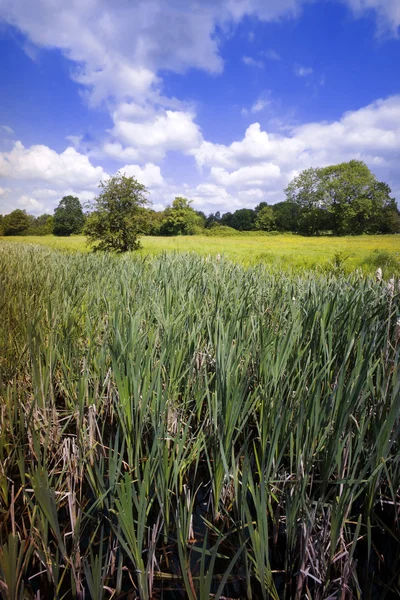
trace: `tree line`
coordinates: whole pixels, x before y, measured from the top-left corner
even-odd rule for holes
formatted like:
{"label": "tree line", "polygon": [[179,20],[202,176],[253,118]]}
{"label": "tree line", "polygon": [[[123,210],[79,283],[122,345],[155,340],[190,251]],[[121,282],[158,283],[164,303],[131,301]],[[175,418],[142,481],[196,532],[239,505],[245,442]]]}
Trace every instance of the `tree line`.
{"label": "tree line", "polygon": [[104,247],[125,248],[134,249],[139,234],[167,236],[199,234],[203,232],[225,235],[239,231],[293,232],[305,235],[334,234],[332,235],[395,233],[400,232],[400,212],[387,184],[379,181],[362,161],[353,160],[349,162],[322,168],[312,168],[305,170],[295,177],[285,190],[286,200],[273,205],[261,202],[254,209],[244,208],[222,214],[217,212],[208,215],[193,208],[191,201],[183,197],[178,197],[163,211],[155,211],[150,208],[146,188],[134,178],[118,175],[100,184],[101,191],[85,214],[79,199],[73,196],[63,197],[53,215],[44,214],[36,218],[19,209],[3,217],[0,214],[0,235],[43,235],[52,234],[66,236],[83,232],[92,240],[102,236]]}

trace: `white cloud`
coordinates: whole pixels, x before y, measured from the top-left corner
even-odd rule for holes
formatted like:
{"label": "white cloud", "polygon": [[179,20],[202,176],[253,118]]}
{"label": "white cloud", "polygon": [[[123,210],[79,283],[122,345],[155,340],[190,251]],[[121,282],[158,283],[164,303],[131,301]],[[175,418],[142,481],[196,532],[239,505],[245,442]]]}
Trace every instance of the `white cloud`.
{"label": "white cloud", "polygon": [[26,149],[19,140],[10,152],[0,152],[0,177],[22,180],[39,180],[55,182],[59,185],[86,186],[97,185],[106,175],[102,167],[94,167],[86,156],[77,152],[74,148],[68,147],[63,153],[59,154],[45,145],[35,145]]}
{"label": "white cloud", "polygon": [[268,96],[269,95],[261,95],[251,107],[250,112],[254,114],[262,111],[270,105],[271,101]]}
{"label": "white cloud", "polygon": [[200,129],[194,122],[194,115],[189,112],[165,110],[141,122],[130,119],[128,115],[118,112],[114,113],[114,127],[111,132],[113,137],[119,141],[108,143],[104,146],[104,151],[113,157],[129,160],[137,160],[151,158],[163,158],[167,151],[180,151],[186,153],[199,146],[202,140]]}
{"label": "white cloud", "polygon": [[389,34],[397,36],[399,34],[400,22],[400,5],[399,0],[341,0],[353,10],[356,16],[361,17],[369,13],[375,12],[378,20],[378,33],[383,34]]}
{"label": "white cloud", "polygon": [[259,163],[261,164],[246,166],[229,173],[228,171],[220,167],[212,167],[210,175],[212,179],[216,181],[216,183],[225,187],[257,187],[271,184],[271,180],[275,180],[280,177],[280,166],[270,163]]}
{"label": "white cloud", "polygon": [[119,173],[123,174],[129,177],[133,176],[141,183],[147,187],[152,188],[157,188],[163,186],[164,182],[161,172],[160,167],[151,163],[146,163],[143,168],[138,165],[126,165],[119,170]]}
{"label": "white cloud", "polygon": [[297,65],[294,70],[296,76],[301,77],[306,77],[312,74],[313,73],[313,69],[311,67],[307,67],[299,65]]}
{"label": "white cloud", "polygon": [[25,209],[28,213],[35,214],[39,214],[43,213],[44,203],[39,201],[34,198],[27,195],[22,195],[18,200],[18,206],[23,209]]}
{"label": "white cloud", "polygon": [[271,202],[284,198],[283,190],[287,183],[300,171],[311,166],[323,166],[350,160],[354,158],[365,161],[377,176],[390,184],[394,191],[400,188],[400,175],[398,171],[398,163],[400,156],[400,95],[375,102],[356,111],[345,113],[339,121],[310,123],[290,128],[287,135],[272,134],[262,130],[259,123],[254,123],[248,127],[242,140],[236,141],[229,145],[215,144],[205,140],[194,153],[198,165],[205,176],[208,167],[210,179],[220,186],[229,189],[233,197],[247,198],[243,193],[247,190],[250,194],[256,189],[262,189],[265,194],[270,194]]}
{"label": "white cloud", "polygon": [[262,68],[265,66],[264,65],[263,61],[254,59],[253,57],[247,56],[243,56],[242,59],[243,63],[247,65],[248,66],[258,68]]}

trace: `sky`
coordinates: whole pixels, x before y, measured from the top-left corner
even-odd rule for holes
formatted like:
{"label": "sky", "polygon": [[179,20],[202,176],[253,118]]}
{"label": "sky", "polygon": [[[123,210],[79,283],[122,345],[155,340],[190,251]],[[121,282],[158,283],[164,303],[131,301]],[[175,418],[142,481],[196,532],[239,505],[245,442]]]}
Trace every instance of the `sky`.
{"label": "sky", "polygon": [[134,176],[149,189],[149,199],[158,211],[179,195],[192,199],[194,207],[207,213],[255,206],[262,201],[272,204],[285,199],[284,188],[301,170],[356,159],[365,161],[378,178],[389,184],[400,205],[400,0],[34,0],[0,0],[0,214],[21,208],[32,214],[51,213],[64,195],[74,194],[85,204],[98,194],[100,182],[119,172]]}

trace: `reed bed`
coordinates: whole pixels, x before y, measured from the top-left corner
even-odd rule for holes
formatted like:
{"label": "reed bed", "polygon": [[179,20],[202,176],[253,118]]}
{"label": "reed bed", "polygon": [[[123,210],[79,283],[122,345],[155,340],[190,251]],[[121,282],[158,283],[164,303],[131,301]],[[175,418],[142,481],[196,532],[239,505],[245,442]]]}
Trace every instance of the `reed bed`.
{"label": "reed bed", "polygon": [[332,274],[289,276],[270,272],[264,265],[246,269],[222,259],[179,254],[150,257],[67,254],[41,247],[0,244],[0,593],[3,599],[94,598],[274,599],[398,598],[400,594],[399,458],[400,400],[400,298],[398,282]]}

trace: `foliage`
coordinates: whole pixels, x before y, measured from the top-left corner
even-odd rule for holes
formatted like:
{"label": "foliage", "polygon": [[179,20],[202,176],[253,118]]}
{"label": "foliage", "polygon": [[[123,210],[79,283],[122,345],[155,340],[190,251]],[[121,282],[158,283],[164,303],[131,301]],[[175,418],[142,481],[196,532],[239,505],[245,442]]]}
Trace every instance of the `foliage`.
{"label": "foliage", "polygon": [[371,233],[377,233],[381,231],[394,231],[400,225],[400,221],[396,222],[396,204],[390,196],[391,190],[387,184],[379,182],[364,163],[355,159],[349,162],[318,169],[311,168],[304,171],[291,182],[285,191],[289,202],[296,204],[299,208],[299,217],[298,230],[302,233],[308,235],[330,230],[336,235]]}
{"label": "foliage", "polygon": [[232,214],[228,212],[220,218],[220,224],[225,225],[231,227],[240,231],[250,230],[254,229],[254,227],[256,216],[255,211],[251,209],[246,208],[237,210]]}
{"label": "foliage", "polygon": [[196,228],[201,228],[204,224],[203,217],[194,210],[191,205],[191,201],[183,197],[176,197],[171,206],[165,209],[162,222],[160,228],[160,235],[172,236],[175,235],[192,235],[196,233]]}
{"label": "foliage", "polygon": [[271,231],[275,229],[276,222],[274,212],[271,206],[266,205],[260,209],[257,213],[255,224],[255,228],[258,230],[267,231]]}
{"label": "foliage", "polygon": [[241,234],[235,229],[231,227],[224,225],[219,225],[215,224],[215,225],[211,227],[205,231],[205,235],[212,237],[228,237],[237,236]]}
{"label": "foliage", "polygon": [[78,198],[70,195],[64,196],[57,207],[54,212],[53,229],[54,235],[61,236],[68,236],[72,234],[76,234],[81,233],[85,220],[81,204]]}
{"label": "foliage", "polygon": [[35,218],[33,218],[27,231],[26,230],[26,235],[40,236],[49,235],[53,233],[54,223],[54,217],[45,213],[45,214],[39,216]]}
{"label": "foliage", "polygon": [[139,235],[145,232],[148,225],[148,219],[144,208],[148,203],[146,195],[148,190],[134,178],[123,175],[117,175],[100,184],[101,191],[91,206],[92,210],[86,221],[85,230],[89,244],[93,246],[95,251],[109,251],[119,253],[136,250],[140,247]]}
{"label": "foliage", "polygon": [[399,465],[400,337],[396,325],[400,294],[389,294],[386,283],[367,278],[309,274],[301,277],[273,273],[261,266],[246,269],[222,259],[173,254],[152,258],[53,252],[46,247],[0,243],[0,301],[3,319],[0,335],[0,582],[2,596],[59,598],[160,597],[166,592],[185,598],[324,598],[345,597],[386,598],[399,596],[400,526],[398,516]]}
{"label": "foliage", "polygon": [[30,219],[28,215],[25,210],[16,209],[4,217],[3,220],[2,227],[4,235],[8,236],[19,235],[24,235],[27,231],[30,225]]}

